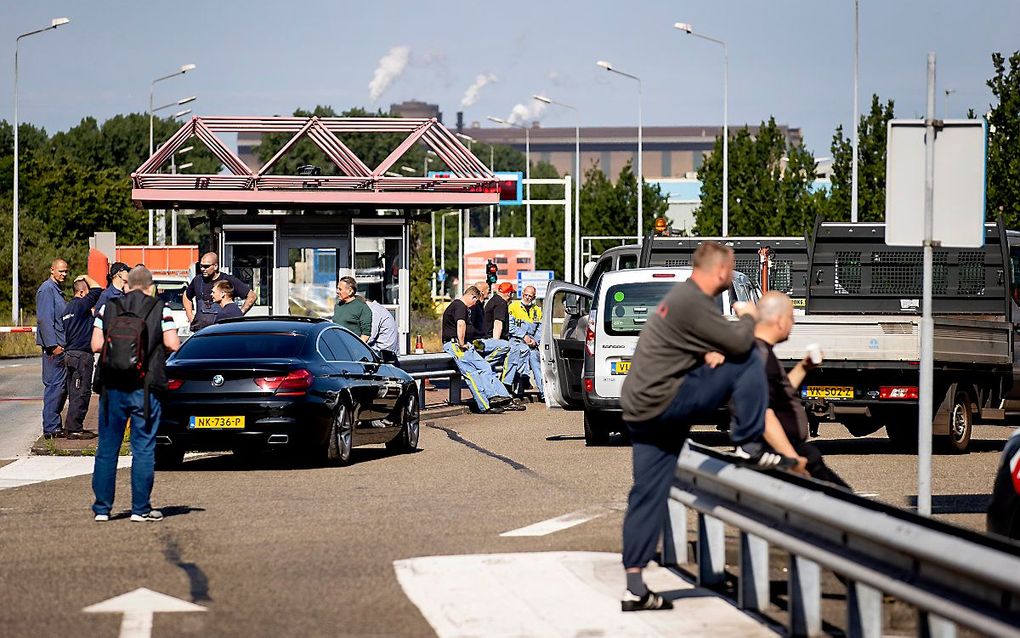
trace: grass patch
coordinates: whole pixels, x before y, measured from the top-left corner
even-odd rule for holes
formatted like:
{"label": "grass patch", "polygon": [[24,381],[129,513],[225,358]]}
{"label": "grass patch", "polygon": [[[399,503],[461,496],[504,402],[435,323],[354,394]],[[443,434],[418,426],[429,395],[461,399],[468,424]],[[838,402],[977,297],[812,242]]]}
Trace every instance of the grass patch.
{"label": "grass patch", "polygon": [[2,333],[0,336],[0,358],[7,357],[26,357],[39,356],[40,352],[40,348],[35,342],[35,333]]}

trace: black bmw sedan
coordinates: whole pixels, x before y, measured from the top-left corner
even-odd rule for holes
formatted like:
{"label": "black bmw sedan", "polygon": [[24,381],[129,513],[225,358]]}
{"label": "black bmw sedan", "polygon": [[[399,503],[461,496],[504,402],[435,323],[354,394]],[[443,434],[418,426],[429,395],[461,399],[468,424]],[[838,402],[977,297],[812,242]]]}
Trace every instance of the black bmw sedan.
{"label": "black bmw sedan", "polygon": [[385,360],[349,331],[321,318],[291,317],[238,318],[209,326],[187,340],[167,362],[168,392],[164,395],[156,450],[158,467],[179,466],[187,450],[246,450],[285,446],[342,466],[350,461],[353,446],[383,442],[392,449],[412,451],[418,447],[420,407],[416,384],[387,352]]}

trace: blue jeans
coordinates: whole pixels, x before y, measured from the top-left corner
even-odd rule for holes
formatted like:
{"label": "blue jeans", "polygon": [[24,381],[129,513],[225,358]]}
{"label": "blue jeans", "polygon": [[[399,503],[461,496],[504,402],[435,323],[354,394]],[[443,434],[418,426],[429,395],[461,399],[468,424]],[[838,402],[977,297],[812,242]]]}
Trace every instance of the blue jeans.
{"label": "blue jeans", "polygon": [[711,414],[729,400],[732,419],[730,435],[735,444],[761,439],[764,432],[764,416],[768,403],[768,391],[763,362],[753,348],[746,356],[728,357],[725,363],[715,368],[702,365],[687,374],[674,399],[658,417],[641,423],[627,423],[632,436],[633,480],[623,525],[623,560],[625,568],[643,567],[653,558],[658,539],[667,519],[669,491],[672,485],[678,456],[694,419]]}
{"label": "blue jeans", "polygon": [[443,347],[445,352],[453,356],[455,364],[466,381],[470,391],[480,411],[487,411],[490,407],[490,401],[496,397],[510,399],[506,388],[497,378],[484,358],[473,349],[463,350],[452,342],[444,342]]}
{"label": "blue jeans", "polygon": [[154,461],[156,436],[161,414],[161,405],[158,397],[149,393],[149,419],[144,418],[144,390],[126,391],[104,389],[100,402],[98,447],[96,452],[92,485],[95,496],[95,502],[92,507],[94,514],[109,514],[112,509],[115,493],[117,463],[127,421],[131,420],[130,443],[132,458],[131,473],[132,499],[131,514],[146,515],[152,508],[150,500],[154,477]]}
{"label": "blue jeans", "polygon": [[67,398],[66,379],[66,364],[64,354],[56,355],[48,355],[43,351],[42,358],[42,379],[44,387],[42,418],[42,427],[45,434],[55,433],[62,429],[61,415]]}

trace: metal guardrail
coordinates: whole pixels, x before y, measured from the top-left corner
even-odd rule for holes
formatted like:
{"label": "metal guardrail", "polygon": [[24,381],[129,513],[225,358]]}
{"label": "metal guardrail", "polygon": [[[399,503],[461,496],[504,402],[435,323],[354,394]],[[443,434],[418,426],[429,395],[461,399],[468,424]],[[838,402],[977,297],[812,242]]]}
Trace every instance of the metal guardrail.
{"label": "metal guardrail", "polygon": [[417,383],[419,395],[419,405],[425,406],[425,380],[440,378],[449,379],[449,394],[448,403],[457,404],[461,403],[462,385],[462,378],[453,361],[453,357],[441,351],[441,353],[413,354],[399,356],[399,367],[409,374]]}
{"label": "metal guardrail", "polygon": [[955,636],[960,625],[990,636],[1020,636],[1020,547],[863,498],[817,482],[777,472],[762,472],[734,464],[722,456],[688,441],[679,458],[669,505],[669,518],[664,539],[664,563],[678,565],[687,550],[687,509],[694,510],[698,519],[695,558],[698,584],[715,585],[725,580],[725,524],[740,529],[738,607],[751,611],[764,611],[769,603],[769,548],[770,544],[789,552],[789,629],[792,636],[816,635],[822,632],[821,603],[821,569],[828,569],[847,579],[847,635],[871,638],[882,635],[883,593],[916,607],[920,613],[919,634],[925,636]]}

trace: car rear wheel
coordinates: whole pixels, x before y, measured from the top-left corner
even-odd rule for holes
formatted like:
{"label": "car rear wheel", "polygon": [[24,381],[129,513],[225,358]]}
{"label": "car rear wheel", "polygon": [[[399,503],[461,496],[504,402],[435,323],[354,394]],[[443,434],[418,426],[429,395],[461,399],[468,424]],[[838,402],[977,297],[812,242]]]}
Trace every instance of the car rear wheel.
{"label": "car rear wheel", "polygon": [[176,445],[158,445],[155,449],[155,469],[164,471],[178,469],[182,466],[185,453],[184,449]]}
{"label": "car rear wheel", "polygon": [[402,452],[412,452],[418,449],[420,433],[420,411],[419,400],[417,392],[413,390],[407,393],[401,413],[401,429],[399,435],[385,445],[389,449]]}
{"label": "car rear wheel", "polygon": [[596,414],[585,410],[583,419],[585,443],[590,447],[607,445],[609,441],[610,429],[605,419]]}
{"label": "car rear wheel", "polygon": [[354,427],[351,412],[347,406],[340,404],[335,410],[326,451],[326,458],[328,462],[338,465],[349,465],[351,461],[351,455],[353,444],[353,433]]}
{"label": "car rear wheel", "polygon": [[954,453],[961,453],[966,452],[972,435],[973,423],[972,405],[968,393],[960,391],[956,393],[949,416],[949,435],[941,438],[940,443],[945,450]]}

